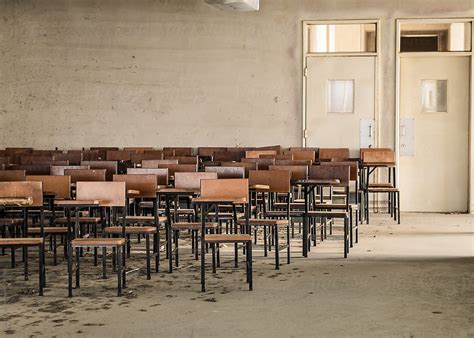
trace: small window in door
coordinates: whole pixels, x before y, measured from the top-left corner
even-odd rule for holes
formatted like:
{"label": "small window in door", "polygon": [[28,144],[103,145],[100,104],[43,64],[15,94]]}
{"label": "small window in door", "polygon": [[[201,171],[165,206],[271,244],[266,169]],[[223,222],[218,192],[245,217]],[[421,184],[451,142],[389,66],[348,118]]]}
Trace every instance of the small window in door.
{"label": "small window in door", "polygon": [[421,80],[421,96],[422,112],[427,113],[447,113],[447,80]]}
{"label": "small window in door", "polygon": [[346,80],[337,79],[337,80],[328,80],[327,97],[327,113],[354,113],[354,79]]}

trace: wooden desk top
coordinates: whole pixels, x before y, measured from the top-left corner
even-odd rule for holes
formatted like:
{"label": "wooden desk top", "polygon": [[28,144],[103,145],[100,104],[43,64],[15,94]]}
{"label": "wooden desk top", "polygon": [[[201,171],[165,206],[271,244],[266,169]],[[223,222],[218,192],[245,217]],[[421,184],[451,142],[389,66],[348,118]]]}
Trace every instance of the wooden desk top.
{"label": "wooden desk top", "polygon": [[83,207],[98,206],[100,205],[100,201],[96,200],[61,200],[59,201],[55,201],[55,205],[65,207]]}
{"label": "wooden desk top", "polygon": [[192,199],[192,203],[201,204],[217,204],[221,203],[223,204],[227,203],[232,204],[246,204],[248,203],[247,199],[241,199],[221,198],[209,198],[197,197]]}
{"label": "wooden desk top", "polygon": [[31,197],[0,197],[0,205],[7,206],[28,206],[33,204],[33,198]]}
{"label": "wooden desk top", "polygon": [[297,180],[296,179],[295,184],[299,185],[308,186],[328,186],[340,184],[340,180],[338,179],[304,179],[302,180]]}

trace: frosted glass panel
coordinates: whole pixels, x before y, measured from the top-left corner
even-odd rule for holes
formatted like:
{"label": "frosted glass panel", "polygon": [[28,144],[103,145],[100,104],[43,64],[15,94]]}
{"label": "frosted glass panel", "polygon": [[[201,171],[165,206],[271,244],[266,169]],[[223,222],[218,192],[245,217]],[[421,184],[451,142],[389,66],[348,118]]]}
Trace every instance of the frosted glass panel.
{"label": "frosted glass panel", "polygon": [[435,112],[447,112],[447,80],[422,80],[421,84],[422,112],[432,113]]}
{"label": "frosted glass panel", "polygon": [[353,113],[354,103],[354,80],[329,80],[328,83],[327,99],[328,105],[327,109],[329,113]]}

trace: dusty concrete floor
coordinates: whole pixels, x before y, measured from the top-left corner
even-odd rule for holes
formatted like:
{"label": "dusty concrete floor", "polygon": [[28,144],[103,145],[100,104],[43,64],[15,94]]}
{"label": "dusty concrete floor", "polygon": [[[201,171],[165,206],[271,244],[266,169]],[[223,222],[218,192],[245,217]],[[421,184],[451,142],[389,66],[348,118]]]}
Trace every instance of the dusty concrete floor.
{"label": "dusty concrete floor", "polygon": [[[375,215],[370,226],[362,225],[360,243],[353,248],[348,259],[343,259],[339,232],[312,251],[309,258],[301,259],[299,241],[293,241],[293,260],[291,265],[283,265],[280,271],[273,270],[273,256],[264,259],[259,251],[255,254],[254,273],[254,292],[248,292],[244,280],[244,269],[231,269],[232,255],[223,255],[223,268],[215,275],[208,274],[208,293],[199,293],[199,275],[197,262],[188,259],[188,252],[182,249],[183,266],[171,275],[166,273],[153,274],[151,281],[147,281],[142,270],[129,274],[129,286],[124,297],[115,297],[115,279],[99,280],[99,270],[83,266],[82,287],[71,300],[67,298],[66,267],[64,263],[54,268],[48,265],[48,287],[44,297],[30,294],[36,286],[36,279],[33,275],[29,283],[21,280],[21,267],[17,268],[14,277],[9,267],[9,256],[0,257],[0,264],[3,288],[0,306],[0,336],[107,336],[122,337],[134,335],[138,337],[157,336],[226,336],[230,337],[251,336],[261,337],[342,336],[380,337],[385,336],[474,337],[474,217],[467,215],[438,215],[404,214],[402,225],[397,225],[384,216]],[[131,261],[129,267],[143,266],[144,260],[139,256]]]}

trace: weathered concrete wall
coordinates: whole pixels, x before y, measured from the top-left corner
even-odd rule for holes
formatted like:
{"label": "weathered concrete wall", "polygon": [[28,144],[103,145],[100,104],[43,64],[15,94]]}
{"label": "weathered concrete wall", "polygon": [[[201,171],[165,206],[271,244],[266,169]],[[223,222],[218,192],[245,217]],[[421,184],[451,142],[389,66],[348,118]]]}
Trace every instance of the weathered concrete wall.
{"label": "weathered concrete wall", "polygon": [[116,145],[120,146],[147,145],[155,146],[186,145],[299,145],[301,141],[301,82],[302,20],[335,19],[381,19],[382,45],[382,103],[382,145],[392,146],[395,102],[395,19],[411,17],[454,17],[474,15],[474,0],[261,0],[261,11],[257,13],[232,13],[219,11],[198,0],[21,0],[0,0],[0,126],[0,148],[7,146],[21,146],[75,148],[83,146]]}

